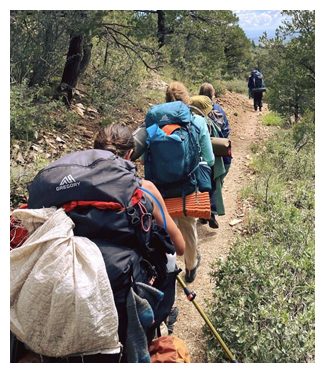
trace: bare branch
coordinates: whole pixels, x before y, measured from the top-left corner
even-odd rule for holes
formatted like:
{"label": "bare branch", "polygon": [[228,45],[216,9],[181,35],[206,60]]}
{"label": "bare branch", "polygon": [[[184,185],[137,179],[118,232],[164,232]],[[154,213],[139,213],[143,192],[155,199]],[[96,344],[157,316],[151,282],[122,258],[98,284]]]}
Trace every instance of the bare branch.
{"label": "bare branch", "polygon": [[[155,71],[157,67],[152,67],[148,65],[141,55],[133,46],[138,46],[140,45],[136,43],[135,43],[128,38],[127,36],[122,33],[112,29],[113,32],[114,30],[114,33],[121,35],[128,41],[129,41],[131,45],[126,44],[117,39],[117,37],[111,32],[109,32],[109,34],[112,38],[116,44],[118,46],[123,48],[125,52],[129,55],[128,51],[130,50],[131,51],[140,59],[145,66],[147,68],[151,70]],[[142,49],[145,50],[149,50],[151,49],[145,48]],[[141,47],[143,47],[144,46],[139,46]]]}

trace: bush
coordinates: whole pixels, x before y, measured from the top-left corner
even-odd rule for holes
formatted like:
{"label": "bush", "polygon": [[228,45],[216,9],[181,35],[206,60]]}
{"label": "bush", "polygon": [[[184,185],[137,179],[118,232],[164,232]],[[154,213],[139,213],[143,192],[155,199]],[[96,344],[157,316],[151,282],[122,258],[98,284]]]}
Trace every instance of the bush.
{"label": "bush", "polygon": [[214,80],[216,81],[212,81],[214,82],[210,84],[214,85],[213,86],[215,90],[215,95],[217,96],[225,94],[225,84],[222,82],[218,80]]}
{"label": "bush", "polygon": [[10,138],[13,139],[31,141],[36,139],[39,129],[50,128],[58,124],[58,118],[62,122],[68,123],[71,121],[76,120],[77,115],[67,109],[62,102],[53,100],[44,94],[48,86],[41,88],[36,87],[32,88],[27,87],[26,84],[18,84],[10,88]]}
{"label": "bush", "polygon": [[237,79],[231,79],[233,80],[225,81],[225,85],[227,89],[231,92],[234,92],[243,94],[247,94],[248,89],[247,84],[245,81]]}
{"label": "bush", "polygon": [[11,87],[10,94],[10,134],[11,138],[20,139],[26,139],[33,138],[35,134],[35,130],[33,127],[33,118],[37,110],[35,106],[32,105],[33,98],[27,96],[27,88],[23,85],[19,86]]}
{"label": "bush", "polygon": [[306,114],[302,120],[293,126],[293,138],[295,142],[295,147],[298,151],[304,147],[310,149],[310,151],[314,152],[315,140],[315,115],[313,112],[307,111]]}
{"label": "bush", "polygon": [[121,118],[125,117],[129,111],[129,107],[138,98],[142,80],[145,79],[146,71],[141,62],[136,59],[127,59],[124,50],[115,45],[111,45],[109,57],[103,66],[102,62],[105,58],[106,43],[102,40],[98,39],[94,45],[92,52],[93,64],[89,66],[85,74],[81,79],[84,85],[91,103],[99,112],[103,116],[110,116],[113,122],[117,121],[121,121]]}
{"label": "bush", "polygon": [[[46,95],[46,91],[50,86],[28,88],[25,84],[11,86],[10,93],[10,140],[11,144],[10,155],[10,197],[11,207],[15,207],[27,202],[27,187],[40,169],[46,166],[50,159],[31,150],[40,138],[39,133],[46,131],[50,132],[64,128],[68,133],[70,123],[76,121],[77,115],[66,108],[62,102],[58,101],[54,101]],[[47,145],[42,145],[45,154]]]}
{"label": "bush", "polygon": [[271,111],[271,112],[264,114],[263,115],[262,120],[262,124],[268,126],[276,126],[283,127],[284,123],[284,119],[278,114],[274,112]]}
{"label": "bush", "polygon": [[[290,363],[313,362],[315,351],[315,249],[314,196],[315,182],[313,153],[302,150],[297,154],[291,132],[286,132],[269,141],[254,161],[256,180],[245,192],[253,201],[255,207],[248,217],[246,229],[252,235],[238,238],[225,263],[218,261],[213,262],[211,276],[216,285],[214,291],[214,301],[207,302],[209,319],[217,328],[224,341],[240,363]],[[208,340],[208,356],[211,362],[223,362],[225,355],[216,340]],[[206,335],[211,333],[204,328]]]}
{"label": "bush", "polygon": [[33,162],[35,163],[27,165],[19,165],[15,164],[15,162],[11,160],[10,165],[10,200],[11,208],[16,208],[26,203],[28,199],[28,195],[27,188],[32,181],[36,174],[42,169],[48,165],[48,160],[46,160],[40,156]]}

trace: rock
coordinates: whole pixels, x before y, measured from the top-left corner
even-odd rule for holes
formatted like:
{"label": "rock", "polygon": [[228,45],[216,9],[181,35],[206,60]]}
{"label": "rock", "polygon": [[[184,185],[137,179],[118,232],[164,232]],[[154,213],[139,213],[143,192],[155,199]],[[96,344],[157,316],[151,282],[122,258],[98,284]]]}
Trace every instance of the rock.
{"label": "rock", "polygon": [[65,143],[65,142],[61,137],[57,136],[56,139],[56,141],[61,143]]}
{"label": "rock", "polygon": [[16,157],[16,162],[19,163],[25,163],[25,160],[20,152],[19,152]]}
{"label": "rock", "polygon": [[229,222],[230,227],[231,226],[233,226],[242,222],[242,219],[235,219]]}

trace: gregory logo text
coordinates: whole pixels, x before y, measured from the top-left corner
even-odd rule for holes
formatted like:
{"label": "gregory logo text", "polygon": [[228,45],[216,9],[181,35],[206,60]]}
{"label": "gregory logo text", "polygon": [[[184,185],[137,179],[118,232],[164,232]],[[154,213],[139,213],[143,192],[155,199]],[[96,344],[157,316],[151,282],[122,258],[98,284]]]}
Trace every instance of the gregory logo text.
{"label": "gregory logo text", "polygon": [[74,179],[72,175],[71,174],[69,175],[64,177],[60,183],[60,185],[56,187],[56,191],[64,190],[70,188],[76,187],[80,185],[80,182],[78,182]]}

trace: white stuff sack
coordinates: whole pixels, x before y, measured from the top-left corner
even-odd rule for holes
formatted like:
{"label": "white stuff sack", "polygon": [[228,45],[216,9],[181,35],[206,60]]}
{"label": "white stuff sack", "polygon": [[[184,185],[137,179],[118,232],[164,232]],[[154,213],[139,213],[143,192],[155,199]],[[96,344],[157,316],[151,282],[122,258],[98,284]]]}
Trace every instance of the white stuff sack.
{"label": "white stuff sack", "polygon": [[62,209],[51,208],[16,210],[12,213],[29,232],[30,236],[22,246],[10,251],[10,308],[10,327],[12,332],[33,351],[41,355],[58,357],[72,354],[117,353],[121,350],[118,335],[118,317],[110,284],[103,259],[99,248],[87,238],[73,236],[73,230],[74,224]]}

